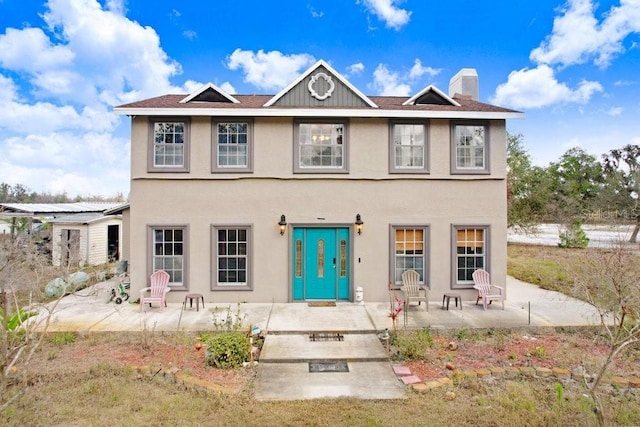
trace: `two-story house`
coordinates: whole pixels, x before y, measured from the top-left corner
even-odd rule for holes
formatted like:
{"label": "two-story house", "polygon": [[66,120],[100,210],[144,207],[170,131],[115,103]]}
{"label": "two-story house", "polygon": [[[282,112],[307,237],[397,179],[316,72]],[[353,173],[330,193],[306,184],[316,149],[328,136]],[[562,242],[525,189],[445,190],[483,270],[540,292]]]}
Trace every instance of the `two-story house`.
{"label": "two-story house", "polygon": [[466,299],[475,298],[471,274],[477,267],[489,270],[496,285],[505,285],[507,234],[506,176],[506,119],[523,117],[520,112],[478,102],[478,79],[475,70],[465,68],[452,79],[448,94],[431,85],[410,97],[366,96],[324,61],[319,61],[276,95],[230,95],[211,83],[190,95],[167,95],[119,106],[115,112],[131,116],[130,271],[133,290],[145,286],[152,271],[163,268],[171,277],[169,301],[182,302],[185,292],[202,293],[209,302],[295,302],[313,300],[353,301],[356,289],[360,287],[365,301],[388,301],[388,285],[399,286],[403,270],[416,269],[430,290],[430,299],[437,301],[448,291],[462,292]]}

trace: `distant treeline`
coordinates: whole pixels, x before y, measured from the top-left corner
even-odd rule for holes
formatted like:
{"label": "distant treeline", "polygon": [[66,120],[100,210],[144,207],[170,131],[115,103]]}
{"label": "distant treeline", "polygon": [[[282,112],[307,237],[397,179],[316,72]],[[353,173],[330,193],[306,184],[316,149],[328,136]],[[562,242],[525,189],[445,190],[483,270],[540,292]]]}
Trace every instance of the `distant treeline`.
{"label": "distant treeline", "polygon": [[126,200],[123,194],[119,193],[111,197],[89,195],[85,196],[78,195],[74,197],[70,197],[66,192],[56,194],[52,194],[47,192],[41,193],[36,192],[21,184],[12,185],[5,183],[0,183],[0,203],[68,203],[85,201],[86,202],[125,202]]}

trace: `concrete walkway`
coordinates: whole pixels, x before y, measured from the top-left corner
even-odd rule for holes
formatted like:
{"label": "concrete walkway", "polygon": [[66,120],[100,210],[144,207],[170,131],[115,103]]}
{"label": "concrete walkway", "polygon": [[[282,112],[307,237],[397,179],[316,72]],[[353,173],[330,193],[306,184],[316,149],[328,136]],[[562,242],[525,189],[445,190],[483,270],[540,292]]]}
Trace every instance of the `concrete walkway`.
{"label": "concrete walkway", "polygon": [[[150,309],[146,307],[141,314],[139,305],[126,303],[118,305],[108,301],[113,282],[103,282],[72,295],[65,296],[52,310],[48,331],[141,331],[146,328],[158,331],[213,331],[212,313],[216,307],[222,316],[230,311],[233,318],[238,311],[244,325],[257,325],[263,330],[271,332],[301,332],[329,330],[363,332],[381,331],[393,327],[389,315],[389,302],[366,302],[362,305],[342,301],[335,307],[310,307],[304,303],[245,303],[237,304],[219,303],[215,305],[205,300],[205,307],[196,312],[195,308],[182,311],[182,303],[169,303],[167,308],[162,311],[156,307]],[[397,326],[415,329],[429,326],[434,329],[539,327],[598,325],[600,320],[597,311],[584,302],[507,277],[507,296],[504,312],[497,304],[485,311],[473,301],[464,301],[462,310],[456,309],[452,301],[449,311],[441,309],[441,301],[431,301],[429,311],[415,305],[410,307],[405,327],[401,315]],[[49,312],[44,308],[36,320],[42,324]]]}
{"label": "concrete walkway", "polygon": [[[272,303],[212,304],[205,301],[205,308],[183,310],[182,304],[172,303],[162,311],[158,308],[147,308],[141,314],[139,305],[125,303],[118,305],[108,301],[113,282],[104,282],[63,298],[55,307],[51,307],[48,331],[140,331],[145,330],[194,332],[214,330],[213,321],[214,310],[220,320],[230,313],[232,320],[241,320],[244,327],[256,326],[267,333],[260,357],[254,396],[259,400],[290,400],[345,396],[372,399],[396,399],[405,397],[406,388],[394,374],[387,353],[377,334],[393,327],[389,314],[389,302],[337,303],[335,307],[311,307],[305,303]],[[461,311],[452,303],[449,310],[444,310],[439,302],[431,301],[428,313],[423,307],[411,306],[405,324],[401,315],[398,321],[398,328],[417,329],[427,326],[436,329],[548,327],[598,325],[600,320],[597,311],[587,304],[556,292],[547,291],[509,277],[507,281],[508,297],[503,311],[497,303],[485,310],[473,301],[463,301]],[[346,362],[349,372],[309,372],[309,361]],[[314,342],[308,337],[311,332],[340,333],[342,340],[328,339]],[[42,325],[49,312],[44,310],[34,319]]]}

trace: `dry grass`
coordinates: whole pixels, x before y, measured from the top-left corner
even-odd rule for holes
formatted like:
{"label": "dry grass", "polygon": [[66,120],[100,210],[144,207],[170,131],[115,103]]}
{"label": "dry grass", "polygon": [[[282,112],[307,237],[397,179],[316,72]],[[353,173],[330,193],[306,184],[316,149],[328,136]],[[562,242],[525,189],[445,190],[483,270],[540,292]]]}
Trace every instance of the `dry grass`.
{"label": "dry grass", "polygon": [[[43,377],[33,383],[21,400],[3,415],[5,425],[12,426],[32,425],[65,426],[83,425],[102,426],[125,425],[148,425],[301,426],[424,426],[503,426],[594,425],[595,421],[588,400],[584,398],[579,385],[575,384],[563,387],[563,396],[559,400],[554,380],[500,380],[492,382],[474,379],[465,380],[447,390],[441,389],[424,394],[411,393],[406,400],[326,399],[284,402],[255,402],[248,390],[239,395],[213,395],[187,390],[161,379],[140,379],[130,370],[99,364],[86,374]],[[639,395],[616,391],[606,396],[607,420],[616,425],[640,425]],[[456,392],[456,400],[449,401],[444,397],[446,391]]]}
{"label": "dry grass", "polygon": [[570,249],[548,246],[517,244],[508,244],[508,250],[507,271],[509,275],[526,282],[538,285],[542,288],[557,291],[577,297],[574,293],[574,285],[573,280],[568,272],[574,270],[570,267],[582,260],[586,253],[599,251],[599,249],[588,248],[584,249]]}
{"label": "dry grass", "polygon": [[[49,364],[42,374],[31,376],[25,393],[0,415],[3,425],[12,426],[35,425],[58,426],[170,425],[255,426],[451,426],[502,426],[597,425],[591,402],[585,395],[586,387],[578,382],[568,380],[560,387],[556,379],[463,379],[454,385],[419,394],[408,391],[407,400],[322,399],[278,402],[258,402],[253,399],[251,383],[236,394],[208,393],[192,390],[158,377],[141,376],[126,365],[103,357],[99,362],[86,353],[83,358],[90,360],[89,369],[77,369],[77,363],[61,363],[68,360],[65,350],[89,339],[94,347],[103,349],[104,340],[89,336],[75,341],[64,339],[47,341],[41,352],[40,363]],[[570,293],[574,286],[565,272],[566,262],[577,262],[585,251],[533,246],[509,245],[509,273],[524,280]],[[640,390],[609,387],[603,398],[605,418],[610,425],[640,425]],[[487,341],[489,349],[494,347],[508,358],[512,353],[520,358],[519,354],[508,347],[504,337],[486,337],[476,331],[461,330],[452,336],[461,342],[461,351],[477,341]],[[577,335],[562,341],[563,360],[584,360],[585,347]],[[113,354],[122,342],[140,343],[140,338],[124,334],[106,336],[106,355]],[[154,342],[154,349],[179,345],[181,340],[173,341],[161,335]],[[553,349],[547,342],[544,357],[552,357]],[[630,366],[637,366],[638,358],[635,352],[629,361]],[[445,394],[449,390],[456,394],[455,400],[447,400]]]}

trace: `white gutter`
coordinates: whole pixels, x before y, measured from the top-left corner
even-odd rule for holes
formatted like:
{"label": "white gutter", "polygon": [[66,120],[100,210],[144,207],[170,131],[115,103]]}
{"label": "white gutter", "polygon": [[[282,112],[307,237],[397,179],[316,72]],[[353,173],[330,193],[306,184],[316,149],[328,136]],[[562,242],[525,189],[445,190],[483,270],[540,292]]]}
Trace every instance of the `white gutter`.
{"label": "white gutter", "polygon": [[291,108],[283,109],[271,108],[267,109],[261,108],[257,109],[219,108],[155,108],[115,107],[114,112],[119,115],[140,116],[205,116],[228,117],[347,117],[370,118],[431,118],[454,119],[521,119],[525,117],[525,113],[517,112],[448,111],[439,110],[435,111],[427,110],[392,110],[370,109],[331,109]]}

